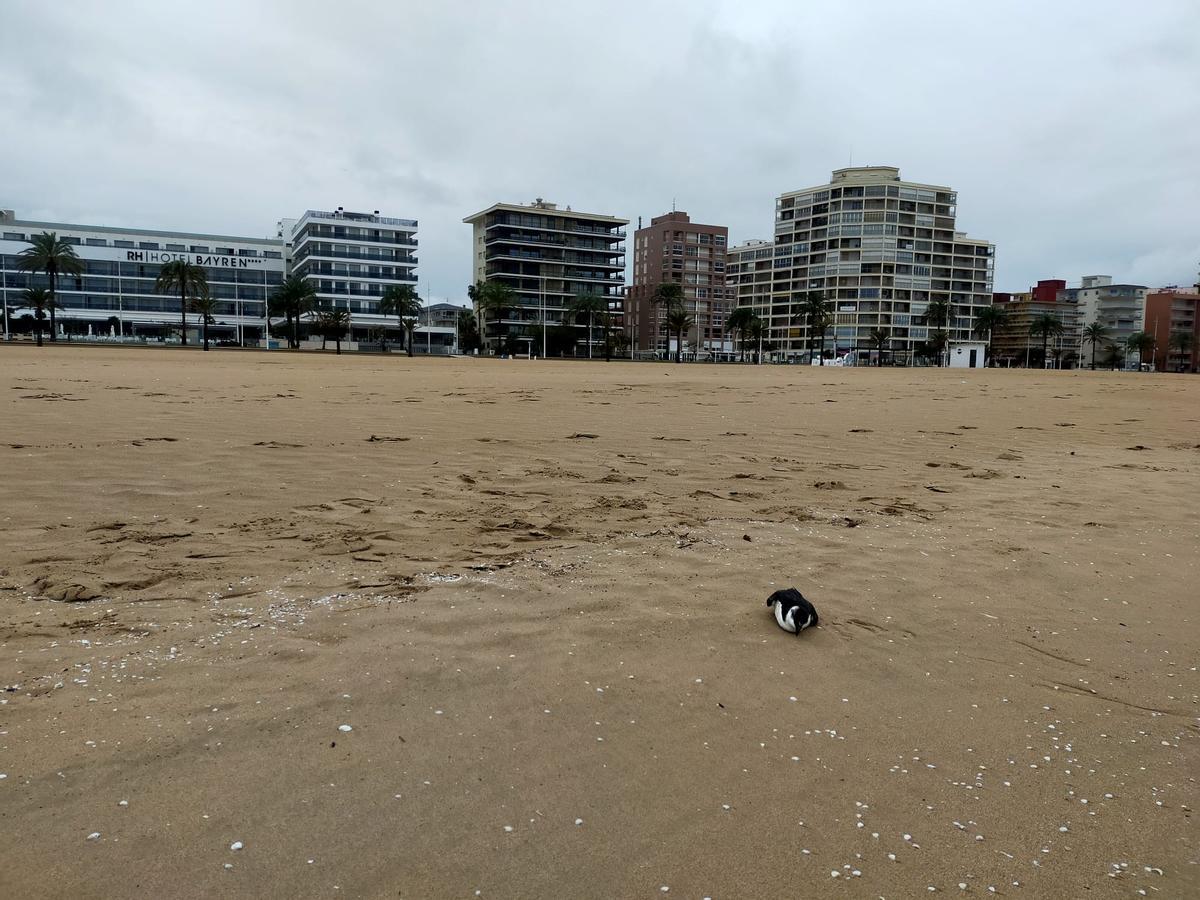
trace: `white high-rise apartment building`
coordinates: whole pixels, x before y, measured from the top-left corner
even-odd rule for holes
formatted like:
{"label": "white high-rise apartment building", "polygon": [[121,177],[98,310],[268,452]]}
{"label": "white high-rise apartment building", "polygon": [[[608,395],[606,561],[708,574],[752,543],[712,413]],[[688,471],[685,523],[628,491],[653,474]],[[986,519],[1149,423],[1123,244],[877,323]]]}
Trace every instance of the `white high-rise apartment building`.
{"label": "white high-rise apartment building", "polygon": [[1098,322],[1108,329],[1107,341],[1123,346],[1131,335],[1146,328],[1145,311],[1148,288],[1142,285],[1124,284],[1113,284],[1111,276],[1095,275],[1082,277],[1080,288],[1061,291],[1060,296],[1076,300],[1080,313],[1081,328]]}
{"label": "white high-rise apartment building", "polygon": [[[771,296],[773,272],[774,245],[771,241],[754,239],[729,248],[726,253],[726,289],[736,306],[747,306],[753,309],[754,313],[771,325]],[[777,324],[781,328],[786,327],[787,322],[782,320]]]}
{"label": "white high-rise apartment building", "polygon": [[307,210],[299,219],[281,219],[278,228],[279,237],[285,242],[290,274],[299,274],[314,285],[320,303],[350,310],[353,327],[365,329],[383,325],[395,327],[395,318],[386,319],[378,313],[379,298],[389,286],[407,285],[416,288],[417,220],[380,216],[378,209],[372,213],[349,212],[340,207],[334,211]]}
{"label": "white high-rise apartment building", "polygon": [[807,325],[793,318],[808,295],[820,294],[826,299],[834,320],[825,335],[824,355],[869,351],[869,332],[880,327],[889,333],[888,355],[902,361],[912,358],[913,347],[928,339],[932,330],[923,318],[930,300],[944,299],[952,303],[953,315],[945,328],[950,342],[970,340],[977,310],[992,303],[994,245],[956,230],[957,194],[950,187],[902,181],[898,167],[873,166],[836,169],[829,183],[786,193],[777,198],[770,314],[770,339],[779,358],[806,358],[809,352]]}

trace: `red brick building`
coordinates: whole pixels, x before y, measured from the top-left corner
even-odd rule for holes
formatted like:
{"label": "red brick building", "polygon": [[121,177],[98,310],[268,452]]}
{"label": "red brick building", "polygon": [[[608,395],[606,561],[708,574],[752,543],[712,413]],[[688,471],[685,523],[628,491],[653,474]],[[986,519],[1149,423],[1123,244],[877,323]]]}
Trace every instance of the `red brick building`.
{"label": "red brick building", "polygon": [[665,323],[666,310],[651,300],[659,284],[676,282],[683,288],[685,307],[696,322],[684,339],[684,356],[702,359],[710,355],[731,351],[732,345],[724,331],[724,322],[734,302],[726,287],[726,253],[728,237],[728,227],[693,223],[687,213],[676,211],[652,218],[650,225],[635,232],[632,279],[627,304],[630,337],[634,351],[664,354],[674,349],[675,336],[667,334]]}
{"label": "red brick building", "polygon": [[[1200,295],[1196,289],[1186,290],[1164,289],[1147,295],[1145,303],[1144,330],[1155,337],[1154,354],[1155,370],[1160,371],[1177,371],[1196,372],[1200,358]],[[1185,334],[1192,336],[1186,348],[1181,348],[1174,335]]]}

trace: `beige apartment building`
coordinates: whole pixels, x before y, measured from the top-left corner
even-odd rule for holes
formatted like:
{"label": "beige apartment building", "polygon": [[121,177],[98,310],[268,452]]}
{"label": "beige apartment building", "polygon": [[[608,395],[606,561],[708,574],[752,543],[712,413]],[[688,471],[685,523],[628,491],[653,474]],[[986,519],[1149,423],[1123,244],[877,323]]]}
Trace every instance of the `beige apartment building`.
{"label": "beige apartment building", "polygon": [[594,327],[589,337],[587,322],[578,322],[569,310],[574,300],[582,294],[597,294],[606,300],[619,328],[624,299],[626,219],[565,209],[539,198],[529,205],[497,203],[462,220],[472,226],[473,283],[500,281],[514,291],[514,306],[490,316],[477,308],[482,337],[489,350],[543,355],[552,343],[568,355],[587,356],[589,340],[595,353],[603,352],[603,331]]}
{"label": "beige apartment building", "polygon": [[835,169],[829,183],[782,194],[776,201],[773,273],[769,310],[770,336],[777,359],[809,360],[808,325],[793,318],[807,296],[824,296],[834,321],[825,335],[824,356],[868,353],[870,331],[880,327],[889,333],[888,356],[902,363],[912,359],[914,347],[928,339],[932,330],[923,318],[930,301],[941,298],[951,302],[954,313],[946,328],[950,342],[970,340],[977,311],[991,302],[995,245],[957,230],[957,192],[946,186],[902,181],[899,169],[888,165]]}

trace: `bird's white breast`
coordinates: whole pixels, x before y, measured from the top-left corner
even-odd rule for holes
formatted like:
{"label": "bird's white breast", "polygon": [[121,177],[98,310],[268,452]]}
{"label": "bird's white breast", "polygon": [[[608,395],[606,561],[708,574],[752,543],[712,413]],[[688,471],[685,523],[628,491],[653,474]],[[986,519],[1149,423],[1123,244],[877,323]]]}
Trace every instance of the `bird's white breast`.
{"label": "bird's white breast", "polygon": [[783,604],[776,602],[774,605],[774,611],[776,620],[779,627],[786,631],[793,633],[797,632],[797,625],[794,618],[797,607],[793,607],[786,615],[783,611]]}

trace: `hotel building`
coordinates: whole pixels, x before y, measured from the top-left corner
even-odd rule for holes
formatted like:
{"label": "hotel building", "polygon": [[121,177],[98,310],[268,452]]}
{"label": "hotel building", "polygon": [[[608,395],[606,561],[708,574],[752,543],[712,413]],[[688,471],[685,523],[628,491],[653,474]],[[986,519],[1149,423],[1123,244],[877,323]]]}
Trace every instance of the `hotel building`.
{"label": "hotel building", "polygon": [[652,300],[659,284],[672,282],[681,285],[684,307],[694,321],[690,332],[684,336],[684,351],[698,358],[731,351],[732,343],[724,331],[724,321],[732,305],[727,289],[727,251],[728,233],[727,227],[693,223],[686,212],[674,211],[651,219],[650,226],[635,231],[633,275],[628,304],[629,330],[634,351],[661,356],[675,352],[676,335],[670,334],[666,324],[667,310]]}
{"label": "hotel building", "polygon": [[[10,210],[0,210],[0,299],[4,306],[6,335],[12,318],[32,312],[23,308],[22,292],[32,286],[48,287],[46,275],[18,270],[17,259],[34,235],[53,231],[73,246],[85,269],[80,276],[58,276],[56,321],[62,331],[83,336],[164,338],[180,326],[179,295],[156,293],[154,287],[161,265],[178,259],[201,266],[206,272],[211,296],[220,301],[210,328],[210,339],[256,341],[264,337],[268,298],[285,276],[284,246],[279,240],[20,220]],[[188,320],[199,331],[199,316],[189,313]]]}
{"label": "hotel building", "polygon": [[[613,327],[622,327],[625,275],[625,244],[627,219],[562,209],[539,198],[530,205],[498,203],[462,220],[472,226],[473,283],[497,281],[513,289],[515,304],[496,317],[476,311],[485,345],[494,351],[526,352],[543,356],[548,332],[561,328],[571,328],[570,342],[576,356],[588,356],[587,321],[577,322],[568,309],[579,295],[591,293],[604,298],[614,316]],[[603,353],[603,335],[597,328],[591,338],[594,353]]]}
{"label": "hotel building", "polygon": [[[268,299],[287,274],[298,273],[314,284],[320,302],[348,307],[352,316],[351,339],[363,339],[384,325],[398,338],[399,322],[378,314],[378,299],[390,284],[416,285],[416,221],[343,211],[332,212],[308,211],[298,219],[281,219],[274,239],[21,220],[11,210],[0,210],[0,289],[6,332],[12,319],[32,312],[22,307],[22,292],[30,286],[47,286],[45,275],[18,270],[17,258],[37,233],[54,232],[72,245],[84,266],[82,276],[59,276],[57,321],[61,331],[95,338],[173,340],[180,323],[179,295],[156,293],[154,287],[162,264],[180,259],[204,268],[211,295],[220,302],[209,326],[210,339],[253,345],[267,337]],[[188,312],[189,340],[199,331],[199,315]],[[427,343],[447,343],[445,328]]]}
{"label": "hotel building", "polygon": [[995,245],[957,231],[957,193],[949,187],[904,181],[895,167],[873,166],[835,169],[829,183],[782,194],[776,202],[770,337],[777,357],[808,359],[808,325],[792,317],[807,296],[823,295],[834,320],[825,335],[825,355],[868,350],[868,335],[875,328],[885,328],[890,334],[889,354],[898,359],[911,358],[914,346],[928,339],[931,329],[923,318],[930,300],[942,299],[952,303],[953,314],[946,327],[950,342],[970,340],[977,310],[991,303]]}

